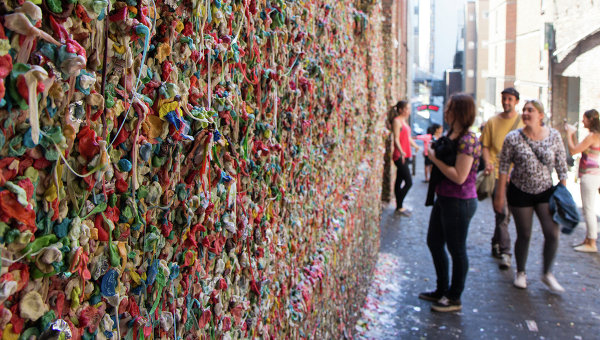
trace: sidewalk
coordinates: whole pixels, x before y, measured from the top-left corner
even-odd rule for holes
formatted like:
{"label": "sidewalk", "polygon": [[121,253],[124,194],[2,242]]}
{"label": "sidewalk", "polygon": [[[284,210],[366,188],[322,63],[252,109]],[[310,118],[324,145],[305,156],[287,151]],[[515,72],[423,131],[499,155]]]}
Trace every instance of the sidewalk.
{"label": "sidewalk", "polygon": [[[496,260],[490,256],[490,240],[494,227],[494,217],[490,199],[480,202],[476,213],[472,221],[467,242],[470,266],[463,298],[463,311],[455,313],[437,313],[430,311],[430,303],[417,298],[419,292],[435,289],[435,273],[430,254],[425,244],[430,208],[423,205],[428,185],[423,182],[422,158],[418,158],[413,187],[407,196],[406,205],[413,210],[412,217],[408,218],[393,215],[394,205],[390,204],[383,211],[381,225],[381,246],[377,265],[370,292],[355,330],[356,337],[360,339],[598,339],[600,331],[600,255],[574,252],[571,245],[585,238],[585,228],[582,223],[571,236],[562,234],[554,269],[554,274],[567,291],[561,295],[551,293],[540,280],[543,237],[537,219],[534,225],[527,266],[528,289],[522,290],[513,287],[514,265],[507,271],[499,271]],[[578,200],[579,187],[570,179],[568,187]],[[510,221],[511,243],[515,240],[514,222]]]}

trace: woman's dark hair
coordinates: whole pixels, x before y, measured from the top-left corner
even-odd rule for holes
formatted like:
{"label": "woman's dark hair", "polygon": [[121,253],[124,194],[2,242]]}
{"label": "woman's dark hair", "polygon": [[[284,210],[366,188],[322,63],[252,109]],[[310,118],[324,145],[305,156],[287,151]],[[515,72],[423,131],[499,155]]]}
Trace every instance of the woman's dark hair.
{"label": "woman's dark hair", "polygon": [[408,105],[408,101],[406,100],[400,100],[402,101],[398,101],[393,107],[395,110],[395,111],[399,113],[402,110]]}
{"label": "woman's dark hair", "polygon": [[590,121],[589,130],[592,132],[596,133],[600,133],[600,119],[598,111],[594,109],[592,109],[585,112],[584,115]]}
{"label": "woman's dark hair", "polygon": [[440,127],[441,129],[441,125],[436,123],[434,123],[428,127],[427,130],[427,134],[431,134],[431,135],[435,134],[435,130],[436,132]]}
{"label": "woman's dark hair", "polygon": [[469,95],[465,93],[456,93],[451,96],[445,108],[445,112],[452,112],[454,121],[453,122],[449,122],[450,126],[450,130],[448,134],[449,136],[452,132],[454,122],[458,122],[461,128],[461,130],[459,134],[459,138],[464,135],[473,124],[475,120],[476,111],[475,110],[475,104],[473,98]]}
{"label": "woman's dark hair", "polygon": [[393,120],[398,116],[401,111],[402,110],[407,107],[409,101],[405,100],[400,100],[402,101],[398,101],[395,105],[391,107],[388,113],[388,122],[390,126],[393,124]]}

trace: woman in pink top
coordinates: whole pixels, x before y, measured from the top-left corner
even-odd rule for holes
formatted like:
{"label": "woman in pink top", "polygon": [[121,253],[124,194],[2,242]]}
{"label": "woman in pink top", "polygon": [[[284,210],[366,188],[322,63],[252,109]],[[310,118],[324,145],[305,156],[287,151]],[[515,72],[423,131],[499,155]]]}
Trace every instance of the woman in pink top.
{"label": "woman in pink top", "polygon": [[408,124],[408,119],[410,115],[410,108],[407,101],[403,100],[397,103],[393,108],[395,112],[396,116],[393,121],[393,137],[394,143],[393,160],[397,168],[397,174],[394,188],[394,192],[396,197],[396,213],[406,216],[410,216],[409,210],[403,207],[403,202],[412,184],[412,178],[410,173],[408,160],[412,157],[411,146],[413,146],[417,152],[420,148],[411,137],[411,130]]}
{"label": "woman in pink top", "polygon": [[595,208],[595,203],[597,194],[600,187],[600,126],[599,113],[593,109],[585,112],[583,118],[583,124],[590,132],[581,142],[576,145],[573,139],[576,128],[570,125],[566,125],[567,139],[570,153],[573,155],[581,152],[582,156],[580,160],[579,167],[580,187],[583,213],[587,228],[587,234],[585,240],[580,244],[575,246],[574,250],[582,252],[597,252],[597,248],[596,241],[598,233],[598,226]]}

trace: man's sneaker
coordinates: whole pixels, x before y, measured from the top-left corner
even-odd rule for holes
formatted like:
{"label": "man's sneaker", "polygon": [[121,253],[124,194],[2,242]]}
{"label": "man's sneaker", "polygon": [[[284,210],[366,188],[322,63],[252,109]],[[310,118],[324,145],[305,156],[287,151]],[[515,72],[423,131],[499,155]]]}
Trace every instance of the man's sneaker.
{"label": "man's sneaker", "polygon": [[438,301],[433,303],[431,307],[431,310],[439,312],[447,312],[458,311],[462,309],[461,301],[459,300],[451,300],[444,296]]}
{"label": "man's sneaker", "polygon": [[561,293],[565,291],[565,289],[558,283],[556,279],[552,273],[547,273],[542,276],[542,281],[548,288],[554,292]]}
{"label": "man's sneaker", "polygon": [[515,279],[513,283],[514,286],[521,289],[525,289],[527,286],[526,280],[526,276],[525,272],[517,272],[516,275]]}
{"label": "man's sneaker", "polygon": [[502,254],[500,259],[499,268],[503,270],[506,270],[510,268],[511,264],[511,255],[507,254]]}
{"label": "man's sneaker", "polygon": [[433,291],[429,292],[424,292],[420,293],[418,297],[423,300],[434,302],[436,302],[440,300],[443,296],[443,293],[441,293],[437,291]]}
{"label": "man's sneaker", "polygon": [[491,254],[492,256],[499,259],[501,258],[500,248],[499,244],[494,244],[492,245]]}

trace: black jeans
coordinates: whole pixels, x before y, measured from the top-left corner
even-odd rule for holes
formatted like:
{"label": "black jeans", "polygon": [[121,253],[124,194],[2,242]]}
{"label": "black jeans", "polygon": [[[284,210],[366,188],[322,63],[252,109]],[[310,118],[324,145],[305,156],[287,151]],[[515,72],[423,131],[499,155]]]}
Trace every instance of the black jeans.
{"label": "black jeans", "polygon": [[[408,192],[412,185],[412,178],[409,167],[409,160],[405,159],[403,164],[401,158],[393,162],[397,168],[397,173],[395,182],[394,191],[396,199],[396,209],[401,209],[403,206],[403,202]],[[402,182],[405,184],[402,187]]]}
{"label": "black jeans", "polygon": [[[427,237],[427,244],[431,253],[437,276],[437,291],[442,293],[451,300],[459,300],[463,291],[468,269],[468,258],[466,250],[466,241],[470,222],[477,208],[477,198],[463,199],[439,196],[436,201],[431,212],[428,232]],[[452,259],[452,280],[449,288],[449,265],[448,258],[445,248],[446,245]]]}

